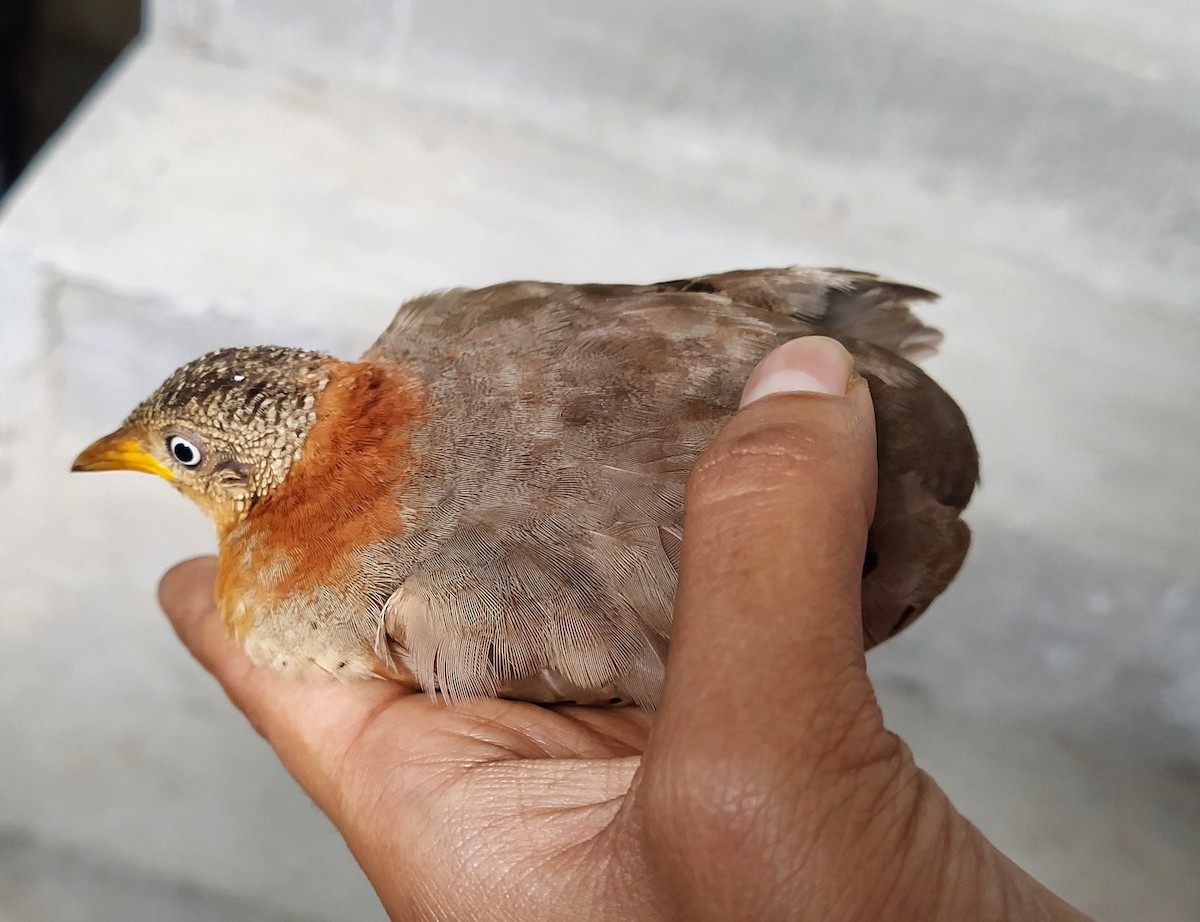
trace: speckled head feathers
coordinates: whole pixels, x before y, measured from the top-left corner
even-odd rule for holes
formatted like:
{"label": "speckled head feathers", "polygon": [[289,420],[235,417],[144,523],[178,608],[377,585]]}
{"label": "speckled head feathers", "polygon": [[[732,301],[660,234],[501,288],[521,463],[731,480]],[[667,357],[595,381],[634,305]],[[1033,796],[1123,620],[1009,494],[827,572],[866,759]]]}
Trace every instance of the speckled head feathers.
{"label": "speckled head feathers", "polygon": [[278,346],[250,346],[216,350],[183,365],[168,377],[157,390],[130,414],[126,423],[137,423],[183,417],[195,422],[203,422],[234,433],[250,430],[272,429],[310,411],[316,395],[325,384],[329,357],[321,353]]}
{"label": "speckled head feathers", "polygon": [[221,529],[236,523],[281,481],[300,452],[304,439],[316,418],[316,400],[328,382],[330,366],[337,361],[321,353],[274,346],[253,346],[216,350],[182,366],[133,411],[118,430],[95,443],[77,459],[76,470],[125,468],[160,474],[197,503]]}

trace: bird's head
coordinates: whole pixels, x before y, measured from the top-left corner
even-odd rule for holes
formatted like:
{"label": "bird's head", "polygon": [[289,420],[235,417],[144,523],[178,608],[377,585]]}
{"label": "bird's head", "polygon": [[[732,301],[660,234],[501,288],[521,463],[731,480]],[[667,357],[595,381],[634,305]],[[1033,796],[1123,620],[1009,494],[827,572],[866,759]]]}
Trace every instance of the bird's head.
{"label": "bird's head", "polygon": [[316,416],[316,399],[328,382],[331,358],[321,353],[280,347],[261,346],[224,349],[212,352],[182,366],[130,414],[118,429],[94,442],[75,459],[72,471],[135,470],[160,475],[193,501],[223,530],[237,523],[282,480],[297,457]]}

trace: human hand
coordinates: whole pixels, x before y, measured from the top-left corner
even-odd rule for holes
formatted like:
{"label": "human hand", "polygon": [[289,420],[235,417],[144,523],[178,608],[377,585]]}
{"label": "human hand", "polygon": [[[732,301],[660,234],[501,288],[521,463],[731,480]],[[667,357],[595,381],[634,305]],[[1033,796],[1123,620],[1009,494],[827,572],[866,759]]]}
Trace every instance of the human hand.
{"label": "human hand", "polygon": [[161,601],[184,643],[272,745],[289,771],[338,827],[393,919],[615,919],[1012,920],[1084,918],[1011,863],[959,814],[883,722],[864,666],[860,598],[861,570],[876,481],[873,413],[865,382],[850,378],[851,359],[833,340],[812,336],[789,343],[764,360],[748,383],[742,409],[696,465],[688,485],[683,559],[663,702],[654,716],[635,708],[546,707],[494,699],[471,699],[450,708],[389,682],[302,682],[254,666],[225,634],[211,597],[215,563],[207,557],[178,565],[162,580]]}

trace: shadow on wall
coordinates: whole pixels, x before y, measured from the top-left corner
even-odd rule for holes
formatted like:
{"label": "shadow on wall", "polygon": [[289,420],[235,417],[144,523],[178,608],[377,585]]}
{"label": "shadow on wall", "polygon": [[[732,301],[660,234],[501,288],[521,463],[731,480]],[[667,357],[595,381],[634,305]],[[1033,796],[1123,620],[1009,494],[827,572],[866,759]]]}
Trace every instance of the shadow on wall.
{"label": "shadow on wall", "polygon": [[42,146],[51,138],[126,47],[140,32],[142,21],[141,0],[4,0],[0,5],[0,198],[6,193]]}

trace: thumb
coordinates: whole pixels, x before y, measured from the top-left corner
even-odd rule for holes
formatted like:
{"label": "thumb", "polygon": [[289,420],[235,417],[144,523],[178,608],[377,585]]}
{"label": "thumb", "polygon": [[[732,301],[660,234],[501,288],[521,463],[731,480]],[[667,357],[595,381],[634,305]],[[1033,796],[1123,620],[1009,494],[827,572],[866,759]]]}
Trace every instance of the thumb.
{"label": "thumb", "polygon": [[[745,387],[743,406],[694,467],[686,493],[683,555],[667,677],[657,730],[659,742],[673,746],[717,746],[750,762],[763,747],[824,761],[829,754],[818,750],[821,739],[842,737],[844,719],[878,714],[865,670],[861,621],[861,578],[867,531],[873,514],[876,480],[874,414],[866,382],[854,375],[852,358],[836,340],[812,336],[788,342],[764,359]],[[715,740],[712,727],[724,728]]]}
{"label": "thumb", "polygon": [[838,869],[860,865],[845,858],[867,814],[833,815],[853,797],[873,803],[891,780],[897,742],[886,732],[865,671],[861,617],[861,575],[876,484],[874,413],[865,381],[853,376],[851,356],[833,339],[811,336],[792,341],[765,357],[746,386],[741,409],[694,466],[686,491],[683,552],[663,697],[633,789],[629,814],[655,863],[647,883],[687,918],[767,918],[779,915],[775,897],[816,918],[849,918],[840,902],[833,914],[817,890],[823,885],[844,899],[852,885]]}
{"label": "thumb", "polygon": [[1006,917],[1078,917],[999,855],[915,766],[904,744],[885,730],[864,665],[860,580],[877,479],[873,409],[866,383],[853,376],[850,355],[833,339],[808,337],[788,343],[765,358],[745,388],[743,406],[693,468],[685,499],[683,554],[664,694],[624,816],[644,858],[644,885],[672,917],[693,919],[766,918],[872,919],[979,918],[979,907],[995,898]]}

